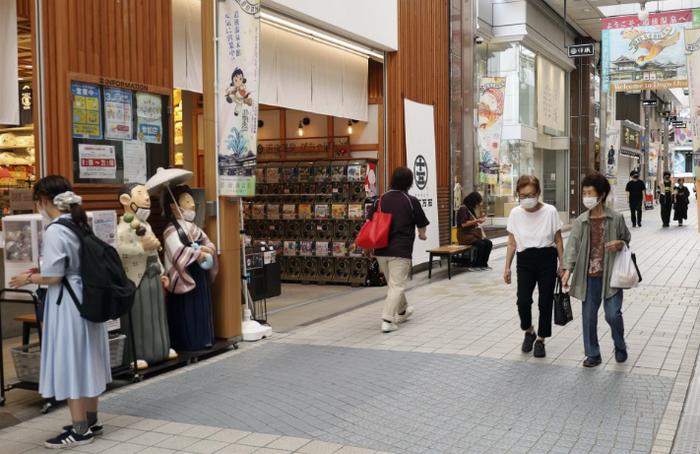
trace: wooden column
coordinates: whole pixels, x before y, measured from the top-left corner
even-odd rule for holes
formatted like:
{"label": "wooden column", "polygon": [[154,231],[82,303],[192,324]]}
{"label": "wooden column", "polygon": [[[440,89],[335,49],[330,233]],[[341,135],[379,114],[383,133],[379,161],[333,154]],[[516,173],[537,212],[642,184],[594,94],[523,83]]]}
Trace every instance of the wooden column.
{"label": "wooden column", "polygon": [[[220,267],[218,276],[213,289],[213,311],[216,337],[230,339],[241,337],[241,280],[240,257],[241,253],[240,240],[240,213],[238,200],[223,198],[219,199],[219,227]],[[204,183],[207,201],[217,201],[217,170],[215,89],[215,2],[211,1],[202,1],[203,80],[204,100],[203,134],[205,150],[204,159],[205,174]],[[217,238],[217,219],[211,216],[207,221],[207,233],[215,243]]]}

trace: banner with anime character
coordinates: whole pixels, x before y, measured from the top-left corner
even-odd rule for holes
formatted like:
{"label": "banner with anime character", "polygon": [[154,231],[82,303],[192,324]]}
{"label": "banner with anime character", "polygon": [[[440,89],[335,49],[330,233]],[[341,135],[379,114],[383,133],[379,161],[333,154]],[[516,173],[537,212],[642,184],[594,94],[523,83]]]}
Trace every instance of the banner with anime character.
{"label": "banner with anime character", "polygon": [[217,79],[219,87],[217,97],[219,194],[225,196],[251,196],[255,194],[255,175],[257,152],[258,96],[259,66],[260,0],[221,0],[217,2],[218,70]]}
{"label": "banner with anime character", "polygon": [[603,50],[602,54],[603,88],[607,92],[609,88],[613,91],[655,90],[665,88],[683,88],[688,86],[688,76],[686,67],[684,30],[693,26],[693,10],[680,10],[669,12],[651,14],[644,23],[635,16],[613,17],[602,20],[602,34]]}
{"label": "banner with anime character", "polygon": [[492,185],[497,184],[500,165],[500,150],[504,108],[506,77],[482,77],[479,84],[478,131],[480,182]]}

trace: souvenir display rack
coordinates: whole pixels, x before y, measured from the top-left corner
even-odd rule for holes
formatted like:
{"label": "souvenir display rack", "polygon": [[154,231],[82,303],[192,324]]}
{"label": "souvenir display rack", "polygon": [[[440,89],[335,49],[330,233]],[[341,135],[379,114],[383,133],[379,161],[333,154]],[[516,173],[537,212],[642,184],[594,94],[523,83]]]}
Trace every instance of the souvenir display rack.
{"label": "souvenir display rack", "polygon": [[366,285],[369,260],[363,256],[363,250],[354,247],[353,242],[365,219],[365,201],[372,193],[368,194],[366,184],[367,167],[371,160],[361,159],[357,160],[333,160],[310,162],[274,162],[259,164],[256,177],[256,197],[244,201],[245,227],[246,233],[256,242],[264,242],[273,247],[281,267],[283,282],[324,283]]}

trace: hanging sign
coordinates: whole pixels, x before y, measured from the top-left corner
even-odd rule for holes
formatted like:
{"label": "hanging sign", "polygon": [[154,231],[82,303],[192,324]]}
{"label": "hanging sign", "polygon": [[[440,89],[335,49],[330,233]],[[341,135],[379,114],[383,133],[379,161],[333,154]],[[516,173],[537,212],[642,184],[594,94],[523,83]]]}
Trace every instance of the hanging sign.
{"label": "hanging sign", "polygon": [[480,169],[480,182],[488,184],[496,184],[500,166],[500,146],[504,108],[506,77],[482,77],[479,85],[478,130],[479,155]]}
{"label": "hanging sign", "polygon": [[590,57],[595,55],[595,48],[594,43],[587,43],[589,44],[572,45],[568,45],[567,48],[569,58],[575,58]]}
{"label": "hanging sign", "polygon": [[160,144],[162,141],[162,101],[159,95],[138,92],[136,96],[137,128],[137,136],[138,140],[148,143]]}
{"label": "hanging sign", "polygon": [[251,196],[255,194],[255,175],[257,152],[256,146],[257,138],[260,24],[260,0],[225,0],[218,2],[217,20],[218,26],[218,113],[218,158],[219,194],[225,196]]}
{"label": "hanging sign", "polygon": [[101,106],[100,86],[78,82],[71,82],[72,104],[72,132],[73,138],[86,139],[102,139]]}
{"label": "hanging sign", "polygon": [[622,125],[622,139],[621,146],[628,149],[637,150],[637,151],[641,150],[641,134],[640,132],[625,125]]}
{"label": "hanging sign", "polygon": [[658,165],[658,161],[660,144],[656,143],[650,144],[648,159],[648,177],[654,177],[657,175]]}
{"label": "hanging sign", "polygon": [[696,23],[694,29],[685,30],[687,61],[689,80],[690,127],[689,129],[693,137],[693,146],[696,153],[700,152],[700,9],[694,10]]}
{"label": "hanging sign", "polygon": [[435,134],[434,107],[430,105],[420,104],[404,98],[404,110],[406,153],[406,162],[408,167],[412,169],[414,176],[414,183],[409,192],[419,200],[430,223],[427,228],[427,241],[423,242],[419,240],[414,249],[413,260],[414,265],[428,262],[430,256],[425,250],[439,247],[440,243],[439,236],[437,187],[437,173],[435,151]]}
{"label": "hanging sign", "polygon": [[642,100],[642,105],[645,107],[653,107],[657,106],[658,102],[657,99],[646,99]]}
{"label": "hanging sign", "polygon": [[652,14],[643,22],[635,16],[614,17],[602,19],[602,32],[603,49],[602,63],[604,91],[609,87],[614,91],[625,91],[654,90],[666,88],[682,88],[688,86],[688,76],[686,67],[684,29],[692,27],[693,15],[690,9]]}
{"label": "hanging sign", "polygon": [[123,89],[104,87],[104,94],[105,130],[105,139],[128,140],[132,139],[133,134],[132,117],[132,92]]}

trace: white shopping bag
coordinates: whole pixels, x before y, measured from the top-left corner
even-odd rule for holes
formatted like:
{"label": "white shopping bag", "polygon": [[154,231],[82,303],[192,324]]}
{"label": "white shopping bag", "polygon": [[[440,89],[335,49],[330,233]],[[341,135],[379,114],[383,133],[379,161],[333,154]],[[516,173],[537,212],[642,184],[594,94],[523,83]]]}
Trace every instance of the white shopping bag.
{"label": "white shopping bag", "polygon": [[639,276],[632,258],[632,251],[625,245],[622,250],[618,252],[615,258],[611,275],[611,280],[610,284],[611,288],[628,289],[635,287],[639,282]]}

